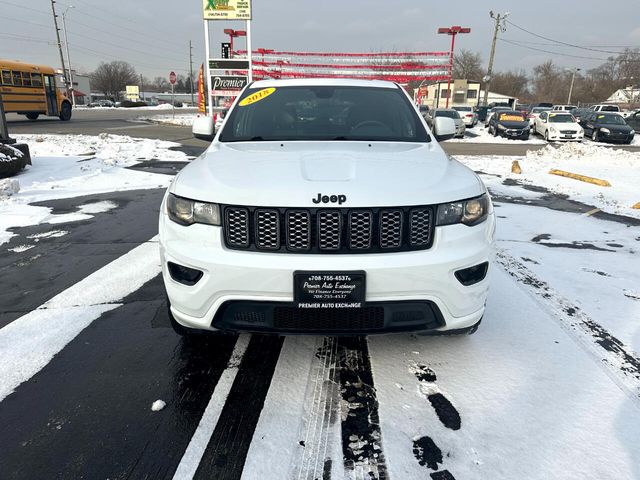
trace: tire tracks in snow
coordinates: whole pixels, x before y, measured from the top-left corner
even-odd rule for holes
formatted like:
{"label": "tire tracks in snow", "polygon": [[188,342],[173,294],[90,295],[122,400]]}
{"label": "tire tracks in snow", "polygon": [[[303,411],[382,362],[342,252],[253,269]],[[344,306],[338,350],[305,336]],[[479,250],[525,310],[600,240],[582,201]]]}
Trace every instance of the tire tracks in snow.
{"label": "tire tracks in snow", "polygon": [[[365,337],[325,337],[318,347],[309,390],[306,422],[303,426],[304,438],[300,443],[304,450],[299,459],[294,459],[293,478],[300,480],[330,480],[332,473],[336,475],[343,474],[343,478],[358,480],[387,480],[389,476],[383,449],[378,410],[378,402],[372,372],[367,341]],[[336,440],[340,443],[338,450],[330,442]]]}
{"label": "tire tracks in snow", "polygon": [[557,320],[561,327],[571,335],[584,350],[597,359],[599,364],[603,365],[609,377],[636,403],[640,403],[640,355],[613,335],[574,304],[556,291],[546,282],[537,277],[528,267],[503,250],[497,250],[496,255],[496,261],[515,281],[523,286],[543,306],[550,311],[552,317]]}

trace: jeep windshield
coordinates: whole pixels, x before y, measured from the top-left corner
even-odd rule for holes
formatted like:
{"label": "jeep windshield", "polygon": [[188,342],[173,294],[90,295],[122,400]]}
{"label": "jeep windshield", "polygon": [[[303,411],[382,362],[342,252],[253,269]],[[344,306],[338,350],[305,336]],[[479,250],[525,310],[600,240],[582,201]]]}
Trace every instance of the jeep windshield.
{"label": "jeep windshield", "polygon": [[219,142],[284,141],[379,141],[402,142],[429,142],[430,138],[418,114],[403,92],[398,88],[358,87],[351,86],[282,86],[275,88],[253,88],[245,91],[229,115],[219,138]]}

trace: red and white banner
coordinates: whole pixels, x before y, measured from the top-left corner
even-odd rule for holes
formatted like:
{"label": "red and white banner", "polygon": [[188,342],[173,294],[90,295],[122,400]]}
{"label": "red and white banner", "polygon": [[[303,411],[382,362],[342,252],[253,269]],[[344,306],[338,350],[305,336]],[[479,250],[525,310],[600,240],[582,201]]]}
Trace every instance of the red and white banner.
{"label": "red and white banner", "polygon": [[[253,52],[253,69],[254,79],[272,78],[276,79],[295,78],[324,78],[328,77],[339,78],[370,79],[386,80],[404,84],[415,82],[447,80],[450,76],[450,52],[388,52],[366,53],[324,52],[289,52],[260,49]],[[237,54],[247,54],[241,51]]]}

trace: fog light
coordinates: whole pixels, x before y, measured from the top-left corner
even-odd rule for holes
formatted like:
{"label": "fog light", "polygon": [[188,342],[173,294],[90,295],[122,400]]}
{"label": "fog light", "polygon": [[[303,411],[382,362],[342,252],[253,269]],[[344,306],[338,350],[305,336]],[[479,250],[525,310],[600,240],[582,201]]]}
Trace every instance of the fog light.
{"label": "fog light", "polygon": [[475,284],[483,280],[486,276],[488,269],[488,261],[483,263],[475,266],[460,270],[455,272],[455,276],[462,285],[469,286]]}
{"label": "fog light", "polygon": [[176,264],[172,262],[168,262],[168,269],[172,279],[180,283],[188,286],[192,286],[196,284],[203,276],[203,272],[199,270]]}

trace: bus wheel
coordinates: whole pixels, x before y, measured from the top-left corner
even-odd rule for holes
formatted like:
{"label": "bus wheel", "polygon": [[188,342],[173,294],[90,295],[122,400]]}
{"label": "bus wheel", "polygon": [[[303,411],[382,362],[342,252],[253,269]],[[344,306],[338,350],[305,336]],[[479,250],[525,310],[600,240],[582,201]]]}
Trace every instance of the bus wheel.
{"label": "bus wheel", "polygon": [[72,108],[70,103],[66,102],[64,102],[61,107],[59,118],[63,121],[67,121],[71,119],[72,113]]}
{"label": "bus wheel", "polygon": [[26,116],[28,119],[34,121],[38,119],[39,115],[39,113],[30,112],[32,113],[27,113]]}

